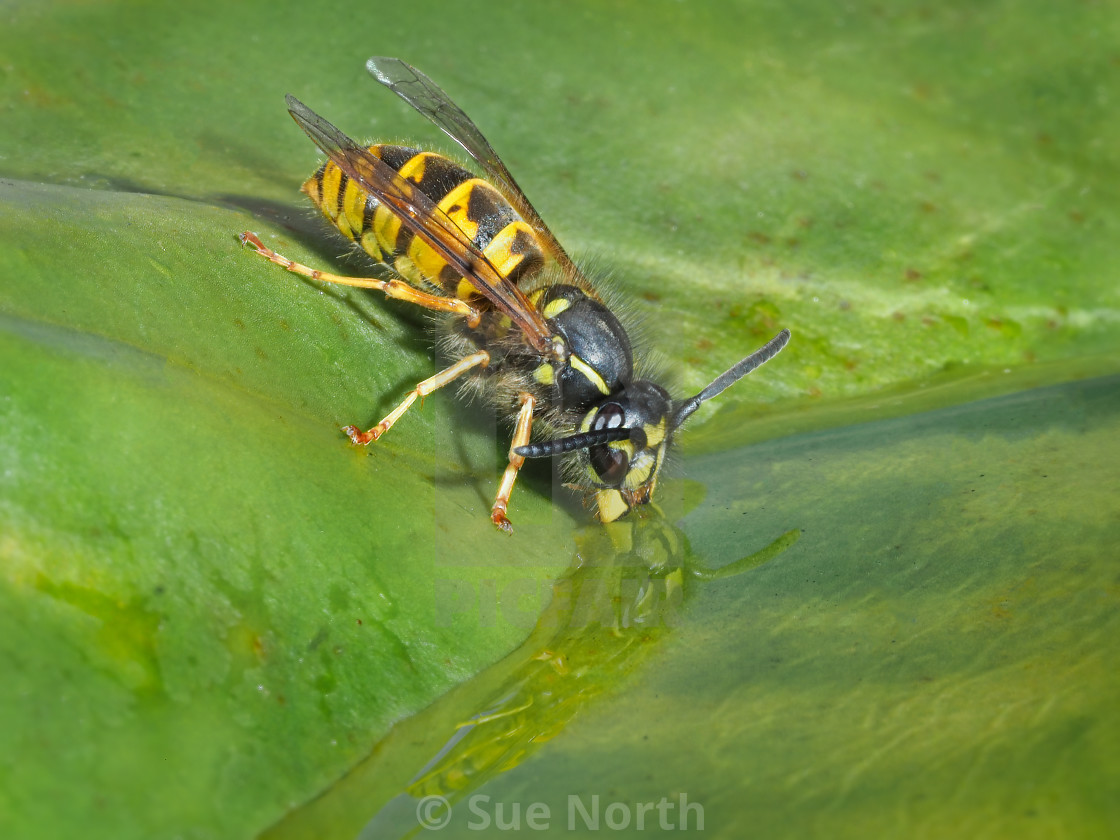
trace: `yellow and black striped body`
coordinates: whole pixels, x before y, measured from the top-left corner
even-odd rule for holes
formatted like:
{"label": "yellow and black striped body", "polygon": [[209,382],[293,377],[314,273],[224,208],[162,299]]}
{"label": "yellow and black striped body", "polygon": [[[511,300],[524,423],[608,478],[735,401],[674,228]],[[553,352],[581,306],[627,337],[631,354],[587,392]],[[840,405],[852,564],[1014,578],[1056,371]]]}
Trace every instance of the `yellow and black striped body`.
{"label": "yellow and black striped body", "polygon": [[[375,144],[367,150],[416,186],[472,241],[507,281],[516,284],[519,280],[540,270],[544,262],[544,251],[533,228],[525,222],[495,188],[455,162],[439,154],[396,145]],[[332,224],[378,262],[385,263],[414,285],[433,287],[447,295],[485,306],[485,299],[470,282],[449,266],[430,246],[402,225],[398,217],[340,170],[338,166],[329,160],[301,187]]]}
{"label": "yellow and black striped body", "polygon": [[[356,143],[293,96],[286,97],[290,115],[329,158],[301,188],[344,236],[397,276],[388,280],[334,276],[290,261],[268,248],[248,231],[241,238],[272,261],[306,277],[384,291],[387,296],[448,314],[440,348],[455,364],[418,384],[400,405],[369,431],[345,427],[353,443],[365,445],[379,438],[419,398],[455,380],[485,399],[515,423],[508,464],[490,514],[495,525],[509,530],[506,508],[516,475],[526,458],[563,456],[571,483],[594,494],[601,520],[610,521],[649,501],[674,433],[697,408],[780,351],[790,337],[786,330],[689,398],[675,401],[661,385],[635,376],[634,354],[627,332],[550,231],[478,128],[431,79],[398,59],[377,56],[366,63],[372,75],[458,143],[487,176],[486,181],[447,157],[408,146]],[[542,431],[548,440],[531,439]]]}
{"label": "yellow and black striped body", "polygon": [[516,413],[521,392],[533,394],[539,407],[537,418],[543,428],[570,429],[580,422],[589,407],[618,391],[633,375],[632,351],[624,328],[583,278],[557,280],[548,270],[547,254],[535,231],[493,185],[443,155],[402,146],[375,143],[367,150],[424,193],[488,259],[505,281],[518,286],[549,326],[562,349],[552,357],[534,353],[470,280],[461,276],[423,239],[412,232],[399,217],[329,160],[301,188],[339,231],[375,259],[418,288],[467,301],[485,314],[476,328],[452,321],[442,343],[448,356],[460,357],[480,348],[491,354],[491,363],[460,380],[466,389],[489,389],[489,397],[511,417]]}

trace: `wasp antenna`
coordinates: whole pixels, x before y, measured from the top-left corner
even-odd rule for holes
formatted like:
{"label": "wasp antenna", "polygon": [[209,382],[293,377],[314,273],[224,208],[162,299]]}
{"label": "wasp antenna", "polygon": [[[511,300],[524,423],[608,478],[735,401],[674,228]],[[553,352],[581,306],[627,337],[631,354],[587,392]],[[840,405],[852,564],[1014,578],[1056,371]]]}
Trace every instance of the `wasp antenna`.
{"label": "wasp antenna", "polygon": [[530,458],[547,457],[566,453],[579,449],[610,442],[630,439],[633,430],[626,428],[609,428],[577,434],[568,437],[517,447],[513,452],[521,457]]}
{"label": "wasp antenna", "polygon": [[715,397],[731,385],[774,357],[784,348],[792,336],[788,329],[783,329],[779,334],[753,353],[745,358],[718,377],[698,394],[677,404],[673,422],[674,427],[679,427],[703,402]]}

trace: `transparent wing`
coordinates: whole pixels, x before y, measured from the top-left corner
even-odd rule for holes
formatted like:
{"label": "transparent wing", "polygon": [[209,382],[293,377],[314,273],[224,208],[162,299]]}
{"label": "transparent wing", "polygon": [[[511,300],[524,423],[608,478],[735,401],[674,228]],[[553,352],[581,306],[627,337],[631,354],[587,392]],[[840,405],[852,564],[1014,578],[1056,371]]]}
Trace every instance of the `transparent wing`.
{"label": "transparent wing", "polygon": [[586,283],[563,248],[536,211],[515,180],[473,121],[427,76],[415,68],[399,59],[388,57],[374,57],[367,61],[366,68],[374,77],[436,125],[458,144],[481,166],[497,188],[527,223],[533,227],[549,254],[566,273],[582,285]]}
{"label": "transparent wing", "polygon": [[511,319],[534,349],[545,354],[550,348],[551,331],[518,287],[506,280],[487,258],[438,206],[432,199],[378,158],[289,94],[286,99],[290,114],[314,142],[345,174],[373,196],[399,218],[402,224],[429,245],[458,273],[469,280],[496,308]]}

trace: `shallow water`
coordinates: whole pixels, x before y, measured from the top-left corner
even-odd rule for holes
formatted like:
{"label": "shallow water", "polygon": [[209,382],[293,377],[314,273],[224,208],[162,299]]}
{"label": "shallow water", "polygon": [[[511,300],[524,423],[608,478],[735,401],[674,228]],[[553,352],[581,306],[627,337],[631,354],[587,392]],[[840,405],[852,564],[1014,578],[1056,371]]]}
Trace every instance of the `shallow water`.
{"label": "shallow water", "polygon": [[[1120,376],[1027,391],[925,413],[800,435],[685,460],[686,476],[665,488],[666,516],[580,537],[581,568],[562,586],[528,641],[514,654],[395,729],[347,779],[273,829],[276,836],[304,834],[311,827],[322,836],[406,836],[443,822],[442,838],[516,829],[568,836],[604,831],[615,837],[685,829],[719,837],[894,834],[1056,836],[1105,834],[1120,827],[1120,726],[1114,714],[1120,691]],[[703,573],[722,566],[735,574]]]}

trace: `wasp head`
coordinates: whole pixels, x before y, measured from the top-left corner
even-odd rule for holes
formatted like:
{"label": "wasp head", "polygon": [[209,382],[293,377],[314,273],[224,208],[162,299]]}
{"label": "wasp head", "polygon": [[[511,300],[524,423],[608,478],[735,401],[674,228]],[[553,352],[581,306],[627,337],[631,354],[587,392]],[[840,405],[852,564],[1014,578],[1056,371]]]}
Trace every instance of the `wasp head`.
{"label": "wasp head", "polygon": [[672,421],[673,404],[667,391],[653,382],[638,380],[625,385],[621,391],[594,407],[584,417],[579,429],[591,442],[581,453],[579,468],[580,483],[594,490],[600,519],[612,522],[633,508],[650,500],[675,427]]}
{"label": "wasp head", "polygon": [[687,399],[674,401],[662,386],[646,380],[631,381],[595,405],[583,416],[577,434],[517,448],[516,453],[524,457],[541,457],[576,452],[579,459],[576,484],[594,492],[600,519],[605,522],[615,521],[636,506],[650,502],[658,476],[674,434],[700,405],[775,356],[791,338],[788,330],[782,330],[774,339],[718,377],[698,394]]}

